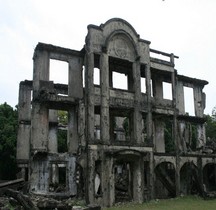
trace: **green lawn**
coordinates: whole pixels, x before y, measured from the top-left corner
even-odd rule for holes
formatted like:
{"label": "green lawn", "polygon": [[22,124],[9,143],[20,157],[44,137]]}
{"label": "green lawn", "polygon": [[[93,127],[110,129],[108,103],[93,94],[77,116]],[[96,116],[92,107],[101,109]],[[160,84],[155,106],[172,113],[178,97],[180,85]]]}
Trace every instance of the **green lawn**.
{"label": "green lawn", "polygon": [[214,200],[204,200],[201,198],[197,196],[188,196],[186,197],[181,197],[172,199],[162,200],[156,200],[144,203],[145,204],[136,204],[130,203],[114,206],[116,207],[108,208],[103,208],[103,210],[151,210],[216,210],[216,199]]}

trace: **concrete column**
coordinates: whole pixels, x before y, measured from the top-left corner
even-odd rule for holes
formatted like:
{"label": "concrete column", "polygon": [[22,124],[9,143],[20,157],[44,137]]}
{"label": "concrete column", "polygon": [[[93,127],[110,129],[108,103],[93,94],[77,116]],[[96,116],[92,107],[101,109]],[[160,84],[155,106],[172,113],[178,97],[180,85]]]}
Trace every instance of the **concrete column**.
{"label": "concrete column", "polygon": [[32,115],[31,134],[31,142],[32,150],[36,150],[47,151],[49,125],[48,110],[45,106],[41,106],[40,104],[34,103],[33,106],[32,111]]}
{"label": "concrete column", "polygon": [[153,85],[153,94],[156,101],[161,101],[163,98],[163,82],[162,78],[158,77],[156,78],[154,77],[153,81],[152,79]]}
{"label": "concrete column", "polygon": [[204,110],[203,111],[202,93],[202,88],[197,86],[196,86],[193,88],[194,102],[195,116],[198,117],[203,117],[203,112]]}
{"label": "concrete column", "polygon": [[184,90],[182,81],[178,81],[177,83],[176,90],[176,107],[178,110],[180,115],[184,115],[185,114],[185,110],[184,97]]}
{"label": "concrete column", "polygon": [[20,123],[19,125],[17,137],[17,145],[16,156],[17,160],[21,160],[28,161],[30,156],[30,138],[31,124],[24,124]]}
{"label": "concrete column", "polygon": [[135,202],[142,203],[144,200],[144,168],[142,159],[138,159],[140,160],[135,161],[133,165],[133,199]]}
{"label": "concrete column", "polygon": [[41,51],[36,49],[35,52],[33,60],[34,60],[33,78],[33,89],[34,91],[38,91],[40,87],[39,82],[40,80],[49,81],[49,53],[46,51]]}
{"label": "concrete column", "polygon": [[77,57],[73,57],[73,58],[69,60],[69,77],[68,90],[68,94],[70,97],[81,98],[83,97],[83,87],[82,76],[82,72],[83,60],[81,58]]}
{"label": "concrete column", "polygon": [[94,101],[94,85],[93,81],[94,63],[94,56],[93,52],[88,52],[86,55],[86,65],[85,86],[85,93],[87,97],[87,102],[86,107],[87,107],[86,112],[87,120],[86,118],[87,124],[87,140],[90,141],[94,140]]}
{"label": "concrete column", "polygon": [[81,146],[84,146],[82,147],[86,146],[85,135],[84,131],[85,133],[85,107],[83,101],[79,101],[78,114],[78,130],[79,140],[81,144]]}
{"label": "concrete column", "polygon": [[101,89],[101,114],[100,118],[101,132],[101,139],[105,144],[109,144],[110,140],[110,135],[109,130],[110,132],[109,125],[110,122],[109,117],[109,67],[108,56],[106,53],[102,53],[100,57],[100,77],[101,85],[100,83]]}
{"label": "concrete column", "polygon": [[143,143],[142,140],[142,122],[141,105],[141,81],[140,66],[140,62],[138,61],[136,62],[134,62],[132,68],[133,66],[133,70],[134,92],[134,105],[133,122],[133,137],[136,143]]}
{"label": "concrete column", "polygon": [[19,94],[18,111],[18,117],[19,121],[30,121],[31,119],[31,87],[30,87],[27,85],[25,85],[25,82],[21,82],[19,86]]}
{"label": "concrete column", "polygon": [[115,201],[115,178],[113,168],[113,158],[111,157],[105,157],[103,161],[102,170],[102,177],[103,181],[102,183],[103,201],[103,206],[110,207],[114,205]]}
{"label": "concrete column", "polygon": [[[177,196],[180,195],[180,156],[181,146],[178,135],[178,130],[177,113],[177,109],[178,97],[180,93],[179,92],[179,86],[177,86],[176,88],[176,73],[174,68],[171,76],[172,84],[172,91],[173,99],[172,103],[174,112],[173,115],[173,138],[175,143],[176,153],[176,171],[175,175],[176,185],[176,194]],[[180,87],[184,88],[183,87],[183,85],[180,85]],[[181,97],[178,99],[182,100],[182,98]],[[182,94],[180,95],[181,96],[182,96]],[[184,100],[184,97],[183,98]]]}
{"label": "concrete column", "polygon": [[94,189],[95,185],[94,186],[95,178],[95,164],[94,151],[89,148],[88,151],[88,157],[87,157],[88,159],[87,164],[88,164],[87,168],[88,166],[86,181],[86,200],[88,204],[95,204],[95,187]]}
{"label": "concrete column", "polygon": [[145,70],[146,76],[146,86],[147,102],[147,120],[146,118],[147,122],[147,142],[151,144],[153,139],[152,138],[152,115],[151,98],[151,79],[150,64],[147,64],[146,67],[146,72]]}
{"label": "concrete column", "polygon": [[199,148],[200,148],[206,144],[206,138],[205,125],[203,124],[198,124],[197,127],[197,143],[196,147]]}
{"label": "concrete column", "polygon": [[58,151],[57,133],[58,127],[58,121],[57,110],[49,110],[49,134],[48,147],[48,151],[52,153],[57,153]]}
{"label": "concrete column", "polygon": [[68,140],[67,138],[68,144],[68,152],[76,155],[79,144],[78,146],[78,119],[76,107],[73,107],[69,110],[68,115]]}
{"label": "concrete column", "polygon": [[31,88],[28,86],[23,82],[20,83],[19,95],[18,112],[18,116],[19,126],[17,138],[17,160],[29,161],[30,147],[30,141],[31,121]]}
{"label": "concrete column", "polygon": [[154,171],[154,157],[153,152],[150,152],[149,155],[149,185],[150,195],[150,199],[154,199],[155,197],[155,182],[156,178],[155,177],[156,175]]}

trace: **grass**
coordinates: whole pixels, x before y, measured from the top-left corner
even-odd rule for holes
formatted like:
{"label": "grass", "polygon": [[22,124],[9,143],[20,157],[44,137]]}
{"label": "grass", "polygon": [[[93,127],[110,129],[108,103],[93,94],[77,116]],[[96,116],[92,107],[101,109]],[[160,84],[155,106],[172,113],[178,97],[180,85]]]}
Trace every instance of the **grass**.
{"label": "grass", "polygon": [[127,203],[119,205],[117,205],[111,208],[103,208],[103,210],[215,210],[216,208],[216,199],[214,200],[204,200],[200,197],[196,196],[187,196],[185,197],[180,197],[172,199],[162,200],[155,200],[141,204]]}

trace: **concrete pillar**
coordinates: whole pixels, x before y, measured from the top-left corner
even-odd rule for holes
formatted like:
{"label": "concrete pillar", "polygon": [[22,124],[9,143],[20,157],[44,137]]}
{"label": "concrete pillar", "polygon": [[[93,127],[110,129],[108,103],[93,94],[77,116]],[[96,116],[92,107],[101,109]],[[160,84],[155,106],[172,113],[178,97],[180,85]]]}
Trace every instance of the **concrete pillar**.
{"label": "concrete pillar", "polygon": [[82,147],[86,146],[85,135],[85,106],[83,102],[83,101],[80,100],[79,102],[78,113],[78,130],[79,140],[81,144],[81,146],[84,146]]}
{"label": "concrete pillar", "polygon": [[[33,77],[33,89],[34,91],[38,91],[40,87],[40,80],[49,81],[49,53],[46,51],[41,51],[36,49],[34,55],[34,59],[33,57],[34,62]],[[34,97],[34,94],[33,95]]]}
{"label": "concrete pillar", "polygon": [[182,81],[178,81],[177,83],[176,90],[176,107],[178,110],[180,115],[184,115],[185,114],[185,110],[184,95],[184,90]]}
{"label": "concrete pillar", "polygon": [[18,117],[19,121],[31,121],[31,94],[32,88],[27,85],[25,85],[25,82],[21,82],[19,86],[19,94],[18,111]]}
{"label": "concrete pillar", "polygon": [[77,152],[79,142],[78,139],[78,120],[77,111],[76,107],[72,107],[68,112],[68,140],[67,138],[68,144],[68,152],[74,154],[78,153]]}
{"label": "concrete pillar", "polygon": [[48,109],[44,106],[41,105],[37,103],[34,103],[33,106],[32,111],[32,115],[31,134],[31,142],[32,150],[36,150],[47,151],[48,139],[49,128],[49,124]]}
{"label": "concrete pillar", "polygon": [[87,165],[88,163],[86,182],[86,200],[88,204],[94,204],[95,202],[95,189],[94,185],[95,179],[95,164],[94,151],[89,148],[88,151],[88,155],[87,159],[88,159]]}
{"label": "concrete pillar", "polygon": [[20,123],[19,125],[17,137],[17,145],[16,156],[17,160],[28,161],[30,156],[30,140],[31,124],[26,124]]}
{"label": "concrete pillar", "polygon": [[85,92],[87,100],[86,109],[87,115],[86,113],[87,119],[87,140],[90,141],[94,140],[94,85],[93,81],[94,63],[94,56],[93,52],[88,52],[86,55],[86,65],[85,86]]}
{"label": "concrete pillar", "polygon": [[152,115],[151,98],[151,79],[150,64],[147,64],[146,67],[146,72],[145,70],[146,76],[146,86],[147,102],[147,119],[146,117],[147,123],[146,123],[147,125],[147,142],[150,144],[152,144]]}
{"label": "concrete pillar", "polygon": [[68,93],[69,97],[82,98],[83,96],[83,87],[82,76],[82,72],[83,60],[81,58],[77,57],[73,57],[73,58],[69,60],[69,78]]}
{"label": "concrete pillar", "polygon": [[100,118],[101,132],[101,139],[105,144],[109,144],[110,140],[110,135],[109,130],[110,132],[109,125],[110,121],[109,116],[109,67],[108,56],[106,53],[102,53],[100,57],[100,77],[101,85],[100,83],[101,89],[101,114]]}
{"label": "concrete pillar", "polygon": [[140,157],[140,159],[134,162],[133,165],[133,199],[135,202],[142,203],[144,200],[144,167],[142,159]]}
{"label": "concrete pillar", "polygon": [[141,105],[141,84],[140,77],[141,79],[140,68],[140,63],[141,62],[137,61],[133,63],[133,74],[134,98],[134,104],[133,121],[133,137],[136,143],[143,143],[142,140],[142,122]]}
{"label": "concrete pillar", "polygon": [[113,161],[113,157],[112,157],[108,156],[110,157],[105,157],[103,161],[102,170],[102,176],[103,180],[102,184],[103,200],[103,206],[110,207],[114,205],[115,201],[115,179],[113,167],[114,162]]}
{"label": "concrete pillar", "polygon": [[203,147],[206,143],[206,138],[205,125],[203,124],[198,124],[197,127],[197,143],[196,147],[199,148]]}
{"label": "concrete pillar", "polygon": [[194,104],[195,116],[198,117],[203,117],[203,111],[204,113],[202,98],[202,88],[197,86],[196,85],[193,89],[194,100]]}
{"label": "concrete pillar", "polygon": [[163,82],[162,78],[158,77],[154,77],[153,81],[152,79],[153,87],[153,95],[156,101],[158,101],[158,102],[162,100],[163,98]]}
{"label": "concrete pillar", "polygon": [[31,87],[30,87],[27,85],[25,85],[25,82],[21,82],[20,85],[19,94],[18,113],[18,117],[19,125],[17,137],[17,160],[27,161],[29,160],[30,148],[30,141],[31,121]]}

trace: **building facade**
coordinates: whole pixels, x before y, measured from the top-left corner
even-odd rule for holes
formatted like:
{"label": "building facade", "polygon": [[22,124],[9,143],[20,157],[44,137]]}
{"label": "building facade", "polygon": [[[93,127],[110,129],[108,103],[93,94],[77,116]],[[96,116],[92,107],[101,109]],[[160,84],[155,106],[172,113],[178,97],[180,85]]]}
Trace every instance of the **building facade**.
{"label": "building facade", "polygon": [[[156,50],[150,48],[150,42],[140,38],[134,28],[125,20],[114,18],[99,26],[89,25],[84,48],[80,51],[73,50],[42,43],[38,43],[35,49],[33,58],[34,64],[32,81],[24,81],[20,83],[19,96],[19,127],[17,143],[17,162],[23,177],[30,182],[30,192],[37,194],[56,196],[77,196],[84,197],[87,203],[105,206],[111,206],[118,201],[127,200],[132,200],[140,203],[150,199],[172,197],[182,194],[198,193],[202,195],[207,192],[215,190],[215,155],[204,153],[206,141],[204,112],[205,106],[205,94],[202,89],[209,82],[177,74],[174,62],[178,57],[171,53],[167,53]],[[58,84],[50,79],[51,72],[50,63],[51,59],[65,62],[67,66],[68,84]],[[194,116],[185,112],[185,91],[188,87],[193,94],[191,107],[194,107]],[[165,97],[167,92],[171,93],[169,97]],[[65,73],[59,69],[59,74]],[[95,80],[97,74],[99,81]]]}

